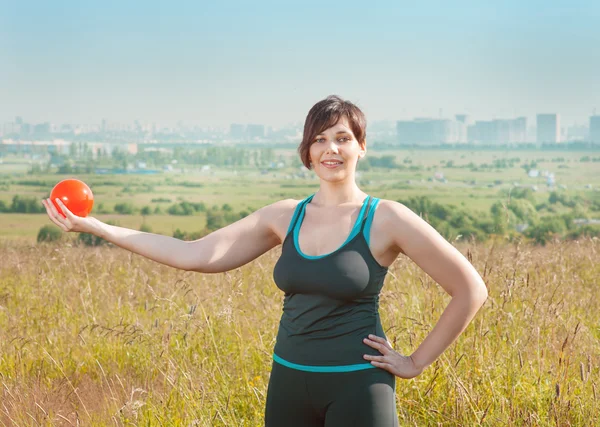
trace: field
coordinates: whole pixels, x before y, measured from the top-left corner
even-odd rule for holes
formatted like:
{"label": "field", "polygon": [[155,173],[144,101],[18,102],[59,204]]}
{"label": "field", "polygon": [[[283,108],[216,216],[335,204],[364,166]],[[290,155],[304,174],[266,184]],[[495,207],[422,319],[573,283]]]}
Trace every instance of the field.
{"label": "field", "polygon": [[[1,389],[0,421],[6,425],[130,425],[261,426],[274,341],[283,296],[270,277],[277,250],[235,271],[213,275],[187,273],[164,267],[115,248],[77,248],[49,245],[32,246],[21,243],[3,244],[0,272],[0,371]],[[461,247],[484,277],[489,290],[489,299],[463,335],[424,373],[413,380],[397,380],[397,411],[402,426],[454,425],[595,425],[600,408],[600,292],[596,282],[600,271],[600,249],[597,239],[535,248],[516,245]],[[398,259],[390,270],[381,297],[381,317],[387,335],[399,352],[410,353],[425,338],[449,300],[447,295],[407,259]]]}
{"label": "field", "polygon": [[[384,151],[373,149],[367,154],[375,157],[392,156],[406,169],[374,169],[359,172],[358,183],[362,189],[373,196],[395,200],[404,200],[414,196],[426,196],[441,204],[452,204],[472,212],[487,212],[495,202],[506,201],[508,192],[516,185],[536,188],[535,199],[538,203],[546,201],[551,190],[590,201],[600,200],[599,162],[581,161],[584,157],[600,160],[600,154],[595,152],[535,151],[404,150]],[[145,222],[156,232],[170,234],[177,228],[195,231],[204,228],[205,216],[200,212],[196,218],[167,215],[148,216],[115,214],[112,209],[115,204],[129,202],[139,209],[146,205],[154,210],[158,207],[164,211],[170,204],[181,201],[202,202],[209,206],[228,204],[236,211],[252,211],[283,198],[301,199],[318,190],[318,181],[312,172],[305,173],[291,167],[261,171],[256,168],[215,167],[205,172],[198,166],[191,165],[180,170],[156,175],[76,175],[90,184],[95,195],[94,215],[103,220],[116,220],[120,225],[138,228]],[[52,174],[31,176],[26,173],[30,167],[28,160],[7,158],[0,166],[0,201],[10,205],[13,196],[42,198],[47,196],[55,183],[68,176]],[[0,237],[33,241],[41,225],[49,224],[45,214],[26,216],[0,213]],[[551,188],[546,185],[546,178],[541,176],[530,178],[522,166],[536,161],[536,169],[555,174],[555,185]],[[298,155],[292,150],[280,150],[275,153],[279,158],[290,159]],[[492,167],[494,162],[508,162],[502,167]],[[436,172],[442,173],[444,180],[433,179]],[[99,214],[99,207],[112,214]]]}
{"label": "field", "polygon": [[[45,214],[0,213],[0,425],[103,425],[262,426],[273,347],[284,296],[271,277],[280,247],[236,270],[220,274],[200,274],[175,270],[114,247],[75,246],[72,234],[55,243],[35,243],[39,228],[50,223]],[[417,378],[396,381],[397,411],[401,426],[596,426],[600,409],[600,239],[587,237],[539,246],[494,235],[484,243],[462,240],[452,241],[482,275],[490,293],[487,302],[455,344]],[[369,156],[393,155],[404,168],[363,170],[357,178],[361,189],[374,196],[396,200],[425,195],[436,202],[460,207],[466,211],[488,213],[493,203],[504,202],[514,185],[534,187],[534,203],[546,204],[551,190],[585,202],[577,209],[591,218],[599,218],[591,203],[600,199],[598,163],[581,160],[585,156],[600,158],[597,153],[529,151],[370,151]],[[168,216],[167,207],[181,200],[248,212],[283,198],[303,198],[318,190],[318,180],[292,166],[266,170],[220,167],[207,171],[191,166],[185,170],[153,175],[77,175],[91,185],[96,198],[93,216],[135,229],[147,225],[155,232],[170,235],[177,229],[197,232],[206,226],[207,212]],[[449,296],[410,260],[401,256],[390,268],[381,296],[380,311],[385,332],[399,353],[410,354],[428,334],[449,301]],[[30,175],[28,160],[6,157],[0,167],[0,201],[9,206],[15,196],[43,198],[64,175]],[[556,185],[548,188],[544,177],[529,178],[522,165],[533,162],[539,170],[555,173]],[[115,204],[130,203],[137,209],[132,215],[115,214]],[[481,166],[519,157],[519,161],[493,167]],[[554,214],[568,211],[567,205],[555,204]],[[296,153],[283,150],[276,154],[290,159]],[[141,215],[139,209],[148,205],[153,214]],[[444,173],[444,180],[432,178],[437,171]]]}

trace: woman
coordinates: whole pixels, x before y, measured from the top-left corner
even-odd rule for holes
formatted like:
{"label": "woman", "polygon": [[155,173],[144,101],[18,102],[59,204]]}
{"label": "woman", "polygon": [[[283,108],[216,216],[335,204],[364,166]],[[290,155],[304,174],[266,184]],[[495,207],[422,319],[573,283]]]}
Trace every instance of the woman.
{"label": "woman", "polygon": [[[320,179],[319,191],[301,201],[289,199],[271,204],[232,224],[193,242],[107,225],[92,217],[82,218],[74,216],[56,199],[67,218],[62,217],[48,200],[43,202],[51,220],[65,231],[92,233],[116,245],[156,261],[176,268],[204,273],[224,272],[244,265],[282,243],[282,253],[274,268],[274,281],[285,293],[282,318],[279,326],[267,396],[265,422],[268,427],[321,426],[398,426],[395,404],[395,377],[412,378],[418,375],[440,355],[463,331],[487,298],[487,290],[479,274],[461,254],[422,219],[400,203],[373,198],[360,190],[355,181],[356,164],[366,153],[366,121],[360,108],[336,96],[331,96],[314,105],[307,116],[299,152],[305,166],[314,170]],[[395,351],[385,337],[378,313],[379,294],[388,268],[400,253],[405,254],[453,296],[435,327],[412,355],[404,356]]]}

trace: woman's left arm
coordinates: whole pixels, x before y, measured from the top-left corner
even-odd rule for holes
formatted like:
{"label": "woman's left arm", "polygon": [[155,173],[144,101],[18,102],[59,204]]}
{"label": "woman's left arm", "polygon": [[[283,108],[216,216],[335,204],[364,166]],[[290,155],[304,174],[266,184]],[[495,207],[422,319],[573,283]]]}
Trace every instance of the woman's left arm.
{"label": "woman's left arm", "polygon": [[[444,289],[452,298],[433,329],[417,349],[410,357],[415,369],[415,376],[436,360],[465,329],[487,298],[487,289],[482,279],[470,262],[453,246],[442,237],[434,228],[405,206],[396,202],[382,200],[379,210],[381,220],[397,251],[406,255],[413,261]],[[383,354],[392,349],[382,338],[379,343]],[[402,362],[398,359],[397,364],[406,365],[407,360]]]}

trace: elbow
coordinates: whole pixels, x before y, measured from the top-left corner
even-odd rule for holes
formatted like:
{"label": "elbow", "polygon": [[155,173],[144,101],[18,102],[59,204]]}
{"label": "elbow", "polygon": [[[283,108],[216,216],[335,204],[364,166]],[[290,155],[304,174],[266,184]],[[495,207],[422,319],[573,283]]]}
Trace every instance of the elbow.
{"label": "elbow", "polygon": [[180,267],[180,269],[186,272],[194,272],[199,273],[203,273],[205,272],[201,269],[195,266],[184,266]]}
{"label": "elbow", "polygon": [[483,281],[479,281],[477,285],[470,293],[470,297],[472,301],[480,307],[484,304],[488,297],[488,291],[486,286]]}
{"label": "elbow", "polygon": [[187,272],[206,273],[210,273],[210,268],[198,260],[197,259],[195,260],[190,260],[182,263],[178,268]]}
{"label": "elbow", "polygon": [[484,304],[488,297],[488,291],[486,286],[482,281],[478,281],[475,285],[464,288],[463,290],[455,295],[453,295],[466,302],[470,306],[480,308]]}
{"label": "elbow", "polygon": [[488,297],[488,291],[486,286],[482,282],[482,284],[479,288],[478,295],[480,303],[480,305],[483,305],[486,301]]}

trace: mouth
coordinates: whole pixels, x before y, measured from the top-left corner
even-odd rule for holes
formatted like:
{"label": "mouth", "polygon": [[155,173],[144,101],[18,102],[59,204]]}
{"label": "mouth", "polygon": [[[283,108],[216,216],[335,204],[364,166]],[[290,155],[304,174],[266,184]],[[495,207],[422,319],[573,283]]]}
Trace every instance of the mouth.
{"label": "mouth", "polygon": [[327,168],[332,169],[339,167],[344,163],[340,161],[327,160],[327,161],[320,162],[322,163],[320,164]]}

